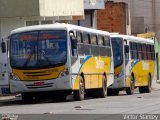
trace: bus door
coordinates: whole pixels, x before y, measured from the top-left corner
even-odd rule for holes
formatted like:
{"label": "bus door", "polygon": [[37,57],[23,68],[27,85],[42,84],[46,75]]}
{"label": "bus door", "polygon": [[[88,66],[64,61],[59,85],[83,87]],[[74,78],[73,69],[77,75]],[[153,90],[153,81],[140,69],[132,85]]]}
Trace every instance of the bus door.
{"label": "bus door", "polygon": [[78,60],[77,45],[77,40],[75,36],[75,33],[72,31],[69,32],[70,46],[70,56],[71,68],[72,78],[71,76],[72,80],[72,85],[74,85],[74,80],[75,80],[77,75],[76,74],[78,73],[77,69],[78,71],[77,66],[79,66],[78,63],[77,59]]}
{"label": "bus door", "polygon": [[129,46],[127,40],[124,40],[124,57],[125,61],[124,59],[125,64],[125,68],[128,66],[129,62]]}
{"label": "bus door", "polygon": [[124,70],[125,74],[125,79],[129,76],[130,72],[129,74],[129,66],[130,68],[129,63],[129,44],[127,40],[124,40],[124,60],[125,58],[124,63],[125,61],[124,66],[125,64],[124,68],[125,66],[125,72]]}
{"label": "bus door", "polygon": [[77,40],[73,31],[70,31],[70,35],[69,33],[70,37],[71,49],[71,64],[72,64],[76,61],[78,57],[77,50]]}

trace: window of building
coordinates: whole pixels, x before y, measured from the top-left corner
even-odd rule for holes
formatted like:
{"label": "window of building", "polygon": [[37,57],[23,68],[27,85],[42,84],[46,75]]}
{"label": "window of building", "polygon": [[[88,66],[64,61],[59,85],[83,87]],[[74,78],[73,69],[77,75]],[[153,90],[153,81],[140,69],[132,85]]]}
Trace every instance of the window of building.
{"label": "window of building", "polygon": [[37,20],[33,20],[35,21],[26,21],[26,26],[39,25],[39,21]]}
{"label": "window of building", "polygon": [[53,24],[53,21],[51,20],[45,20],[41,21],[41,24]]}

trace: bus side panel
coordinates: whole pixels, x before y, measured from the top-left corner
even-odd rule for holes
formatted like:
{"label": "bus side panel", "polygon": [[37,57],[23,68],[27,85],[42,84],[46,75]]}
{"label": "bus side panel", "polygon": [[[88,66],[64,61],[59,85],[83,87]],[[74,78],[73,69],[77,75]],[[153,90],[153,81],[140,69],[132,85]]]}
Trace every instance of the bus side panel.
{"label": "bus side panel", "polygon": [[130,80],[132,79],[130,79],[133,72],[135,81],[135,86],[147,86],[148,84],[148,76],[150,72],[151,76],[151,79],[153,79],[154,73],[154,68],[155,62],[153,61],[133,61],[129,64],[131,64],[131,68],[129,69],[130,68],[125,69],[130,71],[130,74],[127,76],[126,81],[126,87],[129,87],[130,85]]}
{"label": "bus side panel", "polygon": [[[103,57],[93,57],[89,56],[91,57],[87,57],[84,59],[84,63],[81,66],[79,72],[79,74],[84,73],[85,87],[85,89],[100,88],[102,87],[103,74],[106,73],[110,73],[111,69],[111,58]],[[78,84],[79,86],[79,76],[77,76],[77,78],[75,80],[73,87],[73,89],[77,89],[79,88]],[[109,82],[111,78],[113,79],[113,77],[110,77],[111,76],[107,77],[108,79]],[[108,82],[108,86],[112,83]],[[113,84],[113,80],[112,81]]]}

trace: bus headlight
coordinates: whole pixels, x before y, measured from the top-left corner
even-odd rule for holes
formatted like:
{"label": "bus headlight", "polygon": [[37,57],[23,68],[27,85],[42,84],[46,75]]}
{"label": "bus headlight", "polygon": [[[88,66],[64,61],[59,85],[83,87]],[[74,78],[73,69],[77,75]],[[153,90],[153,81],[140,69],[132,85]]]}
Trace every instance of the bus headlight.
{"label": "bus headlight", "polygon": [[12,80],[19,81],[20,80],[18,76],[13,73],[10,73],[9,79],[10,78]]}
{"label": "bus headlight", "polygon": [[69,68],[66,68],[65,70],[60,73],[59,77],[63,77],[69,75],[70,71],[69,73]]}

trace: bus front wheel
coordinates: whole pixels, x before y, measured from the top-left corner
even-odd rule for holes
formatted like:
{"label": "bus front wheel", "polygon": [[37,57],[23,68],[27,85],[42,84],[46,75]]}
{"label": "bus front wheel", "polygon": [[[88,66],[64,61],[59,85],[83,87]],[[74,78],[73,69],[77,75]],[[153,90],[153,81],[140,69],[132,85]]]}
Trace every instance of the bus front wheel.
{"label": "bus front wheel", "polygon": [[84,100],[85,94],[85,86],[83,77],[81,75],[79,85],[79,89],[74,91],[73,95],[74,93],[74,98],[77,102],[78,101]]}

